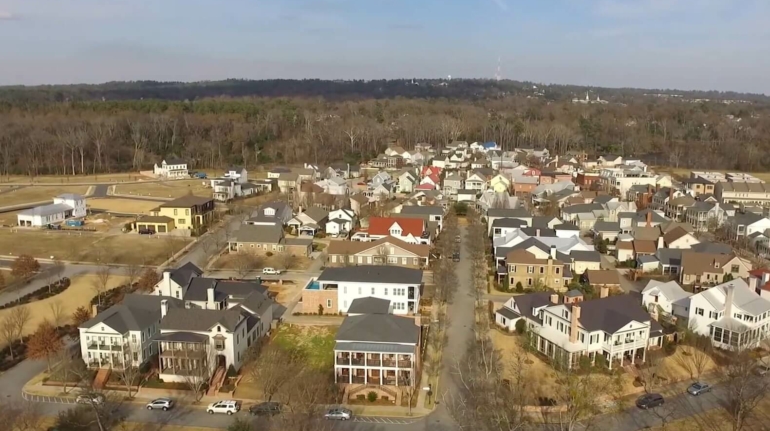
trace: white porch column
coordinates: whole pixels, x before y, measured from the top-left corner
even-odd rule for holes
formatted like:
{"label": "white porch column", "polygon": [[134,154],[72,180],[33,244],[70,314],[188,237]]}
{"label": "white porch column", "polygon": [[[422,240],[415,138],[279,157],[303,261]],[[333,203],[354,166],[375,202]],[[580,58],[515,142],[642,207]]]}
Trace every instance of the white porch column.
{"label": "white porch column", "polygon": [[631,364],[633,365],[635,362],[635,354],[636,348],[633,348],[631,351]]}
{"label": "white porch column", "polygon": [[643,351],[643,362],[646,362],[646,354],[647,348],[644,348]]}

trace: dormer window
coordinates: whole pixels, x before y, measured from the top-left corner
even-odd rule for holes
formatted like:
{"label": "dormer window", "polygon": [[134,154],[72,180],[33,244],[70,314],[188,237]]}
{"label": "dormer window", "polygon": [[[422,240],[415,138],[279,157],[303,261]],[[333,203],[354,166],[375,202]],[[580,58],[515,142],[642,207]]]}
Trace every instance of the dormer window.
{"label": "dormer window", "polygon": [[221,326],[217,326],[217,332],[221,332]]}

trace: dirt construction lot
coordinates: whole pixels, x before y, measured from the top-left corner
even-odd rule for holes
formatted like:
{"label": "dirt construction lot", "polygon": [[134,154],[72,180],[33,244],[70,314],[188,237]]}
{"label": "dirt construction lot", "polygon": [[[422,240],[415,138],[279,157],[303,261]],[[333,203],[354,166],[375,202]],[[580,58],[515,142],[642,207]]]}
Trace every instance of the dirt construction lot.
{"label": "dirt construction lot", "polygon": [[70,193],[85,194],[88,190],[89,186],[30,186],[7,192],[0,195],[0,206],[9,206],[21,204],[48,201],[53,204],[53,198],[64,193]]}
{"label": "dirt construction lot", "polygon": [[[89,307],[89,301],[96,293],[94,287],[97,283],[97,276],[93,275],[79,275],[72,278],[70,287],[62,293],[46,299],[29,303],[24,305],[30,309],[32,318],[29,323],[25,328],[25,334],[32,333],[41,322],[52,315],[51,304],[58,302],[61,306],[63,316],[67,316],[63,323],[69,323],[69,317],[78,307],[83,306]],[[124,283],[126,278],[119,273],[118,270],[114,270],[107,283],[108,289],[112,289]],[[13,308],[0,310],[0,320],[4,318]]]}
{"label": "dirt construction lot", "polygon": [[116,198],[100,199],[99,198],[87,200],[87,204],[90,209],[126,214],[148,214],[150,210],[158,207],[158,206],[164,202],[156,201],[158,202],[129,199],[120,199]]}
{"label": "dirt construction lot", "polygon": [[115,186],[115,194],[123,194],[139,196],[159,197],[166,198],[176,198],[184,196],[191,192],[195,195],[202,196],[211,196],[211,189],[203,185],[210,182],[200,179],[194,180],[172,180],[161,182],[135,183]]}
{"label": "dirt construction lot", "polygon": [[152,238],[140,235],[122,234],[109,236],[96,233],[47,232],[19,230],[15,233],[8,230],[0,230],[0,249],[4,256],[17,256],[23,254],[28,254],[40,258],[58,258],[64,260],[109,263],[129,263],[159,265],[190,242],[189,238],[169,237],[158,237]]}

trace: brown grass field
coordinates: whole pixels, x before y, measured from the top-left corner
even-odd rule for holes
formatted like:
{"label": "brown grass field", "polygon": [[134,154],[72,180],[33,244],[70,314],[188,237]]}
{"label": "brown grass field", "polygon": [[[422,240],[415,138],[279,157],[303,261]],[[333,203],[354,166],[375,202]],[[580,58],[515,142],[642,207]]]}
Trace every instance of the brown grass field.
{"label": "brown grass field", "polygon": [[64,176],[59,175],[30,177],[17,175],[5,176],[0,177],[0,183],[17,183],[22,184],[26,183],[45,184],[89,183],[90,182],[116,182],[135,181],[149,178],[138,173],[112,173],[108,174],[88,175],[78,175],[74,176],[70,175]]}
{"label": "brown grass field", "polygon": [[189,243],[191,239],[176,237],[162,237],[154,238],[133,234],[123,234],[108,236],[96,233],[70,233],[20,230],[14,233],[8,230],[0,230],[0,249],[5,256],[17,256],[21,254],[28,254],[34,257],[43,258],[56,258],[75,261],[110,263],[128,263],[157,265],[162,263],[174,253]]}
{"label": "brown grass field", "polygon": [[0,206],[9,206],[21,204],[48,201],[52,203],[55,196],[65,193],[72,193],[85,194],[89,187],[87,186],[68,186],[31,186],[8,192],[0,195]]}
{"label": "brown grass field", "polygon": [[120,213],[137,214],[148,214],[150,210],[158,207],[162,202],[147,201],[131,199],[107,198],[94,198],[86,201],[89,208],[94,209]]}
{"label": "brown grass field", "polygon": [[173,180],[161,182],[135,183],[116,186],[115,193],[139,196],[159,197],[166,198],[177,198],[187,195],[191,190],[194,195],[203,196],[207,196],[211,195],[211,189],[202,184],[207,181],[199,179],[189,180]]}

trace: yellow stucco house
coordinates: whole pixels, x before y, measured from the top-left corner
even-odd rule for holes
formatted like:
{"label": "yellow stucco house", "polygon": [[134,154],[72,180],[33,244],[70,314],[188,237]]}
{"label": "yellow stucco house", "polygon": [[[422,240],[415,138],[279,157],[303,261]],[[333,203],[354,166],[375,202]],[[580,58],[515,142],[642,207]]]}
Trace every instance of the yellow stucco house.
{"label": "yellow stucco house", "polygon": [[498,174],[490,180],[490,187],[496,192],[500,193],[509,191],[511,183],[509,179],[502,174]]}
{"label": "yellow stucco house", "polygon": [[212,220],[214,213],[214,200],[210,197],[204,197],[192,195],[188,195],[163,204],[149,213],[160,221],[162,217],[166,217],[172,221],[168,225],[169,230],[174,229],[196,229],[207,224]]}

